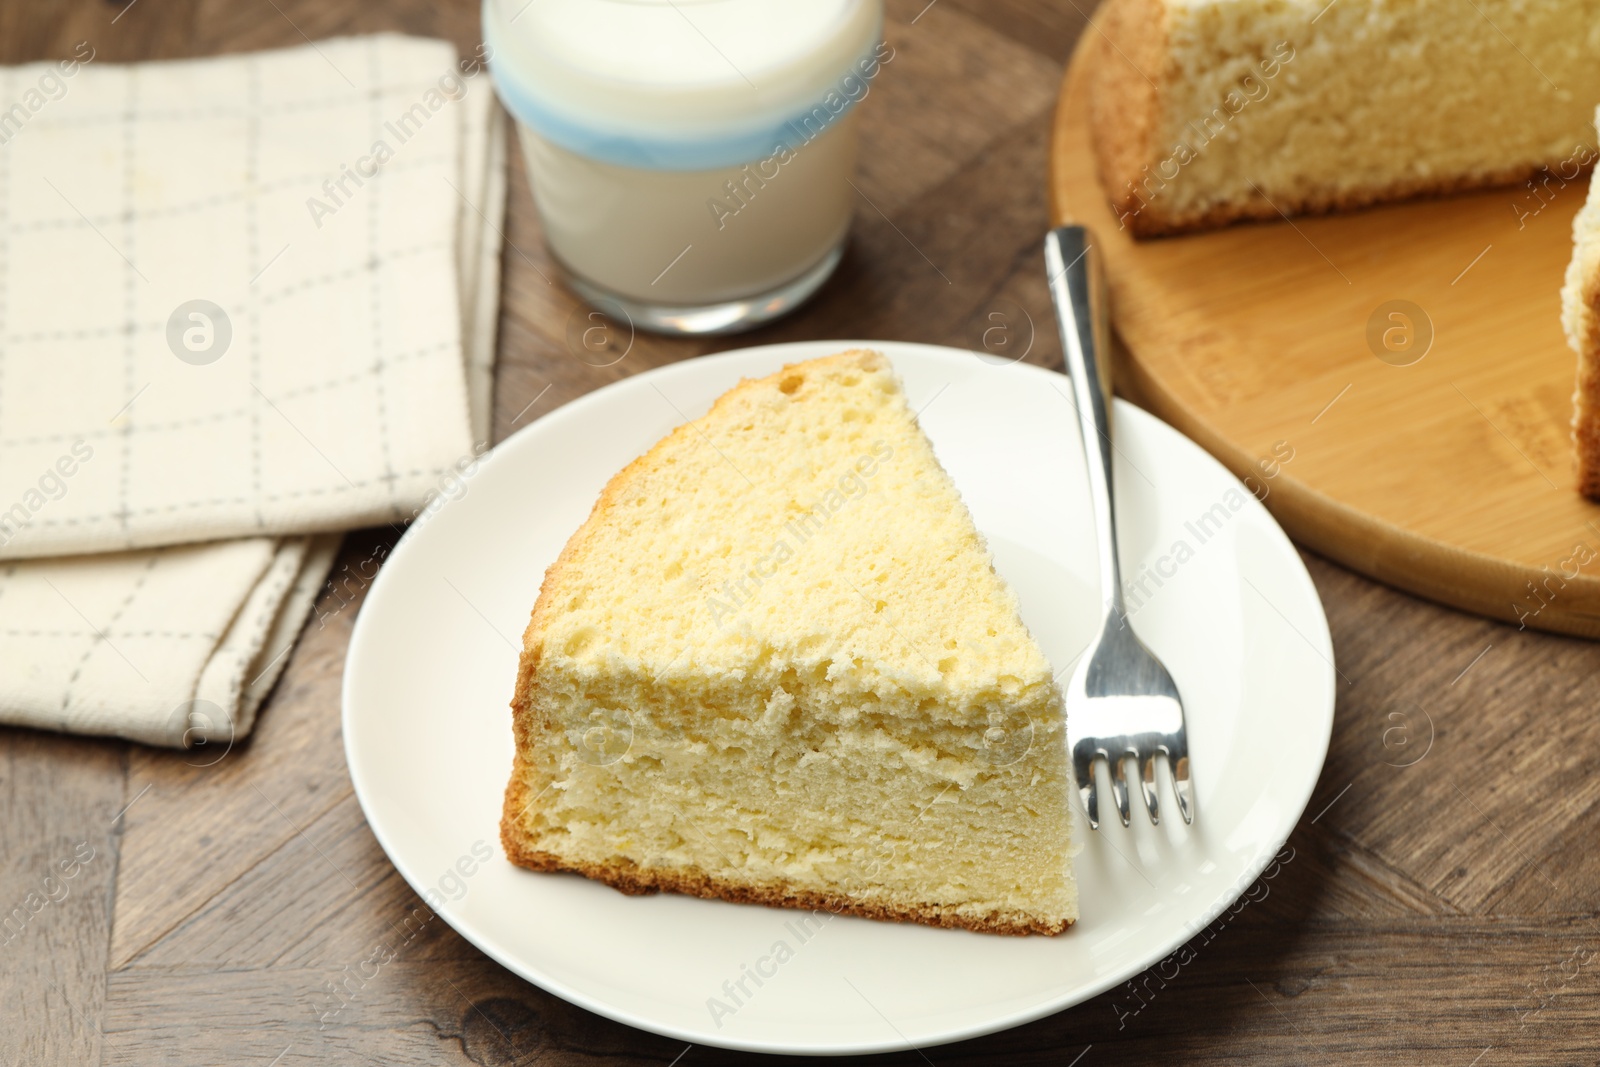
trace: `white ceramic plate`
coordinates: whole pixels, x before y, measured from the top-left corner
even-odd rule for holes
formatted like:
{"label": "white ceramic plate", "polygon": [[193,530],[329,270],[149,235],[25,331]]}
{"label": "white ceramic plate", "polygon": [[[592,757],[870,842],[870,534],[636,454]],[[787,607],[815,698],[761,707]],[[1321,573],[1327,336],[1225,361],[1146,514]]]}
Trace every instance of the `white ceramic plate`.
{"label": "white ceramic plate", "polygon": [[[349,769],[366,818],[401,874],[464,937],[511,970],[554,994],[611,1019],[693,1043],[772,1053],[850,1054],[924,1047],[1013,1027],[1086,1000],[1163,959],[1205,926],[1255,881],[1302,815],[1326,754],[1334,702],[1332,648],[1318,596],[1293,546],[1258,501],[1199,447],[1147,413],[1119,401],[1115,411],[1121,547],[1134,627],[1171,669],[1185,700],[1197,799],[1196,824],[1185,828],[1166,792],[1162,827],[1151,827],[1136,803],[1134,828],[1079,829],[1080,923],[1059,937],[1011,938],[836,916],[802,941],[791,925],[800,913],[669,895],[630,897],[576,876],[516,869],[499,854],[497,819],[513,753],[508,710],[521,635],[543,575],[612,474],[736,382],[855,344],[817,342],[756,348],[670,365],[608,386],[545,416],[498,446],[445,506],[411,530],[381,569],[355,627],[343,682],[343,726]],[[972,353],[927,345],[867,343],[890,356],[938,453],[988,540],[1000,571],[1019,592],[1024,618],[1059,671],[1071,665],[1092,632],[1100,603],[1082,457],[1065,378],[1024,364],[998,365]],[[770,975],[728,1014],[709,1004],[756,966]],[[793,952],[779,967],[771,957],[779,940]]]}

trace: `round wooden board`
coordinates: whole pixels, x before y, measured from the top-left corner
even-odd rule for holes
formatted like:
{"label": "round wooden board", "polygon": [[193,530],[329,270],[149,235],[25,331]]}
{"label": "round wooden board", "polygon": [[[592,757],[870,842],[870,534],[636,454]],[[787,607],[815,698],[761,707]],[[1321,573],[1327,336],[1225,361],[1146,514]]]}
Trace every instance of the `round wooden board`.
{"label": "round wooden board", "polygon": [[1118,389],[1192,437],[1248,482],[1295,540],[1373,578],[1453,606],[1530,627],[1600,638],[1600,507],[1575,493],[1570,437],[1575,360],[1560,325],[1560,290],[1571,251],[1571,223],[1587,192],[1586,175],[1561,187],[1555,178],[1538,198],[1526,186],[1137,242],[1118,226],[1097,177],[1087,122],[1090,68],[1105,59],[1098,34],[1081,40],[1064,82],[1053,131],[1050,181],[1053,216],[1090,227],[1103,254],[1118,342],[1115,371]]}

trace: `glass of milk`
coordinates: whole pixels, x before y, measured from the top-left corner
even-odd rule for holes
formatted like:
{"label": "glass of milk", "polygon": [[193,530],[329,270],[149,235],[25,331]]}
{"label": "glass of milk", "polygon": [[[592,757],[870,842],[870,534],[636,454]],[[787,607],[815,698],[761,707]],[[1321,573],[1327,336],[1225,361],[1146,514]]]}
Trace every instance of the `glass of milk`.
{"label": "glass of milk", "polygon": [[795,308],[824,282],[840,259],[853,211],[858,104],[893,53],[882,41],[883,0],[484,0],[483,22],[490,66],[499,96],[516,121],[547,243],[575,290],[600,308],[623,312],[641,327],[672,333],[722,333],[748,328]]}

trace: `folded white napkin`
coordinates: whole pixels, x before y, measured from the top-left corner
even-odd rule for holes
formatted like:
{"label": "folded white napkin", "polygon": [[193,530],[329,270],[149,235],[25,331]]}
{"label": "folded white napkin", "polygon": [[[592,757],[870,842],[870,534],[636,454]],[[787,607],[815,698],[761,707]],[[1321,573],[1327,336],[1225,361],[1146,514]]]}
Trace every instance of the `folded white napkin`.
{"label": "folded white napkin", "polygon": [[412,518],[458,466],[486,448],[504,192],[504,134],[486,72],[445,43],[382,35],[236,57],[131,65],[37,64],[0,71],[0,100],[23,99],[25,116],[0,119],[0,562],[0,721],[182,745],[245,734],[328,572],[339,538],[317,533]]}

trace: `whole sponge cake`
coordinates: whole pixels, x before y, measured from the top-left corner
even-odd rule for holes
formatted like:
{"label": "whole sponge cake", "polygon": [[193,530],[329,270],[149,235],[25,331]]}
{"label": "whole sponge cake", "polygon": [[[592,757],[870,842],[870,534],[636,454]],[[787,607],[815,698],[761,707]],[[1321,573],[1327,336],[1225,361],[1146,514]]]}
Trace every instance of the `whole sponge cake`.
{"label": "whole sponge cake", "polygon": [[1386,200],[1522,181],[1542,168],[1594,162],[1591,111],[1600,98],[1600,0],[1109,0],[1103,10],[1090,98],[1092,132],[1101,180],[1123,225],[1137,235],[1172,233],[1247,219],[1354,208]]}
{"label": "whole sponge cake", "polygon": [[1004,933],[1058,933],[1077,918],[1062,707],[1049,664],[1019,618],[1015,596],[994,571],[986,546],[922,432],[885,357],[851,350],[739,384],[701,418],[679,428],[615,477],[546,577],[527,629],[513,704],[516,758],[505,801],[501,835],[507,856],[525,868],[579,872],[630,893],[659,890]]}
{"label": "whole sponge cake", "polygon": [[[1592,181],[1586,204],[1574,220],[1574,254],[1569,266],[1563,291],[1563,324],[1570,344],[1577,354],[1577,376],[1574,403],[1573,433],[1579,491],[1600,501],[1600,185]],[[1596,115],[1596,124],[1600,127],[1600,114]]]}

